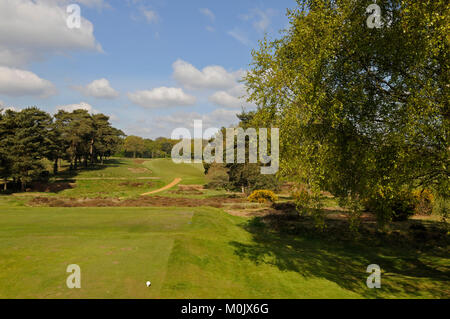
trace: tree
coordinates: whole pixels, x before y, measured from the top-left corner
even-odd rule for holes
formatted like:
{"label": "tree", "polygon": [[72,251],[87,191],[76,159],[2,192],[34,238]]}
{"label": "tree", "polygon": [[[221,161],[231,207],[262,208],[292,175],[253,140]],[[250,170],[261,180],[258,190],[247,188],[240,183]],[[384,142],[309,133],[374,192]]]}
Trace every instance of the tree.
{"label": "tree", "polygon": [[5,148],[10,151],[11,175],[14,179],[20,182],[22,191],[26,185],[36,178],[42,175],[44,168],[42,160],[49,152],[52,141],[48,137],[48,133],[51,128],[52,120],[51,116],[47,113],[40,110],[35,107],[31,107],[18,112],[7,111],[4,117],[5,125],[10,128],[10,133],[5,139]]}
{"label": "tree", "polygon": [[90,142],[90,151],[91,163],[97,160],[97,156],[100,157],[100,161],[102,164],[105,157],[109,155],[114,153],[117,149],[121,142],[121,137],[126,135],[120,130],[113,128],[109,122],[109,117],[103,114],[96,114],[92,116],[94,128],[94,133]]}
{"label": "tree", "polygon": [[130,152],[133,154],[133,158],[136,158],[136,154],[142,154],[145,150],[145,146],[144,139],[140,137],[131,135],[126,137],[124,143],[124,148],[126,152]]}
{"label": "tree", "polygon": [[[298,1],[298,7],[288,11],[290,26],[281,38],[273,41],[263,39],[258,50],[253,51],[253,65],[246,78],[250,101],[259,105],[251,124],[280,127],[280,168],[283,175],[296,176],[300,182],[307,183],[314,192],[325,189],[350,202],[383,194],[379,199],[395,197],[403,188],[432,187],[442,195],[449,194],[449,147],[448,143],[449,117],[449,60],[448,56],[449,12],[448,1],[381,0],[377,2],[384,14],[384,26],[379,29],[367,28],[365,11],[369,3],[363,1],[341,0],[304,0]],[[380,222],[388,221],[392,217],[381,212],[378,217]]]}

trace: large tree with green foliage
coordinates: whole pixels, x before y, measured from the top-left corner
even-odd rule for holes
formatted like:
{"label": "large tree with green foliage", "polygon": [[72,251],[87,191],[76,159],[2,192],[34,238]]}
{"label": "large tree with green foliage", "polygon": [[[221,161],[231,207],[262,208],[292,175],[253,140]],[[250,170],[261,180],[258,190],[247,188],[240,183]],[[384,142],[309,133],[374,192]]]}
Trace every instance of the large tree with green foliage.
{"label": "large tree with green foliage", "polygon": [[[368,16],[366,10],[371,1],[335,0],[298,0],[298,7],[288,11],[290,25],[281,38],[273,41],[262,40],[259,49],[254,51],[252,68],[246,77],[250,100],[259,106],[252,125],[280,127],[280,168],[284,175],[295,176],[316,191],[325,189],[342,198],[354,202],[364,198],[375,198],[381,203],[395,197],[402,189],[416,187],[432,187],[442,198],[449,195],[449,147],[448,143],[449,117],[449,3],[444,0],[378,0],[384,24],[381,28],[369,28],[366,23]],[[381,221],[388,221],[392,212],[382,208],[377,214]]]}

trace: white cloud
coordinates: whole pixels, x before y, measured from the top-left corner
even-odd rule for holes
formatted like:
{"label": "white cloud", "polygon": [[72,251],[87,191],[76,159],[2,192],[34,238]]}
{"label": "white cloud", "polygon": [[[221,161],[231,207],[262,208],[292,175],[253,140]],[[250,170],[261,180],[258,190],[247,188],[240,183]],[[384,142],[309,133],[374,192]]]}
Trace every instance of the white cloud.
{"label": "white cloud", "polygon": [[109,81],[104,78],[100,78],[102,79],[95,80],[87,85],[88,86],[80,87],[74,87],[83,94],[87,96],[91,96],[96,98],[109,99],[113,99],[118,97],[119,93],[111,87]]}
{"label": "white cloud", "polygon": [[22,110],[19,109],[11,106],[7,106],[3,101],[0,101],[0,113],[2,113],[2,114],[7,110],[11,110],[15,112],[18,112]]}
{"label": "white cloud", "polygon": [[142,7],[141,11],[148,23],[158,23],[160,19],[158,15],[154,10],[151,10],[143,8]]}
{"label": "white cloud", "polygon": [[210,26],[206,26],[206,30],[210,32],[214,32],[216,30],[214,28]]}
{"label": "white cloud", "polygon": [[[11,66],[22,66],[32,61],[43,59],[47,54],[67,54],[79,50],[87,50],[101,52],[101,46],[97,42],[93,34],[93,24],[81,16],[81,28],[77,29],[68,29],[66,21],[68,16],[65,5],[66,1],[33,0],[0,0],[0,64]],[[86,4],[96,2],[85,0]]]}
{"label": "white cloud", "polygon": [[243,84],[240,84],[226,91],[219,91],[215,93],[209,97],[209,101],[214,104],[222,107],[229,108],[253,108],[256,106],[252,103],[247,103],[246,98],[247,93]]}
{"label": "white cloud", "polygon": [[212,21],[216,20],[215,19],[215,16],[213,12],[210,9],[206,8],[202,8],[198,10],[203,14],[203,15],[207,17]]}
{"label": "white cloud", "polygon": [[203,130],[204,131],[208,128],[216,128],[220,129],[222,126],[227,127],[238,123],[238,119],[235,114],[240,113],[236,110],[222,109],[217,109],[209,113],[203,114],[195,112],[176,112],[169,115],[157,117],[151,125],[158,132],[159,136],[170,136],[172,131],[176,128],[182,127],[191,130],[191,134],[193,134],[193,128],[194,120],[202,120]]}
{"label": "white cloud", "polygon": [[159,87],[151,90],[138,91],[133,93],[128,94],[129,99],[134,103],[140,106],[147,108],[169,107],[178,106],[185,106],[192,105],[196,103],[196,98],[193,96],[187,94],[180,88]]}
{"label": "white cloud", "polygon": [[0,94],[11,96],[38,96],[44,98],[56,94],[56,89],[53,84],[49,81],[41,78],[35,74],[29,71],[19,69],[0,66]]}
{"label": "white cloud", "polygon": [[200,70],[189,63],[179,59],[173,63],[173,67],[174,71],[173,76],[177,82],[178,82],[188,89],[225,89],[233,87],[236,85],[236,81],[240,79],[244,73],[243,69],[235,72],[229,72],[221,66],[216,65],[208,66]]}
{"label": "white cloud", "polygon": [[247,21],[252,21],[252,24],[255,29],[261,32],[265,32],[269,27],[271,23],[271,18],[276,15],[277,15],[277,11],[273,9],[269,8],[265,10],[260,10],[262,9],[255,8],[250,11],[250,13],[243,15],[240,16],[242,20]]}
{"label": "white cloud", "polygon": [[247,46],[248,46],[252,43],[251,42],[246,34],[243,33],[240,29],[236,28],[235,28],[232,30],[227,32],[228,34],[243,44]]}
{"label": "white cloud", "polygon": [[63,110],[67,112],[72,112],[79,109],[86,110],[90,113],[99,113],[98,111],[94,109],[91,105],[85,102],[82,102],[77,104],[61,105],[56,107],[56,110]]}
{"label": "white cloud", "polygon": [[150,120],[139,120],[130,125],[125,128],[125,133],[150,138],[156,138],[162,136],[170,137],[173,130],[181,127],[189,129],[193,135],[193,128],[194,120],[202,120],[203,130],[204,131],[208,128],[214,128],[229,127],[238,123],[238,119],[236,115],[240,111],[225,109],[217,109],[209,113],[203,114],[196,112],[177,111],[169,115],[160,116],[153,118]]}
{"label": "white cloud", "polygon": [[[103,0],[75,0],[75,1],[88,7],[104,8],[108,8],[111,6]],[[64,0],[67,1],[73,1],[71,0]]]}

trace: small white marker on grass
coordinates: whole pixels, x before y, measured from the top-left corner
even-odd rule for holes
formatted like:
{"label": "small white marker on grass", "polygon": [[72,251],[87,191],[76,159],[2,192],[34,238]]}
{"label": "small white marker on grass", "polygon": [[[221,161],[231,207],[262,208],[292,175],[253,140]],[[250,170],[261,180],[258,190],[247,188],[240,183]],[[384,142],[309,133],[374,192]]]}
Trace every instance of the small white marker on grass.
{"label": "small white marker on grass", "polygon": [[149,281],[147,281],[146,284],[147,287],[150,287],[151,286],[151,282]]}

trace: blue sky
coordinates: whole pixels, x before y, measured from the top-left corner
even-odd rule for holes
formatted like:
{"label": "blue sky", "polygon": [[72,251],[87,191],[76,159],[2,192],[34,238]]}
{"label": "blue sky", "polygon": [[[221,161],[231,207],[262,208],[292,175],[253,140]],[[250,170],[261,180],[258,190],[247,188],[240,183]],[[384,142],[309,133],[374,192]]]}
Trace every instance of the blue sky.
{"label": "blue sky", "polygon": [[[235,115],[244,106],[247,110],[256,107],[239,99],[245,90],[239,80],[251,62],[251,51],[266,32],[271,37],[278,36],[280,30],[287,26],[286,9],[296,6],[294,0],[269,1],[169,0],[73,0],[1,0],[0,5],[0,105],[17,109],[35,105],[53,114],[58,109],[85,108],[92,112],[101,112],[111,116],[112,123],[129,135],[133,134],[152,138],[169,135],[175,127],[192,127],[194,119],[202,119],[207,127],[218,127],[236,122]],[[73,29],[67,27],[67,5],[78,3],[81,9],[81,27]]]}

